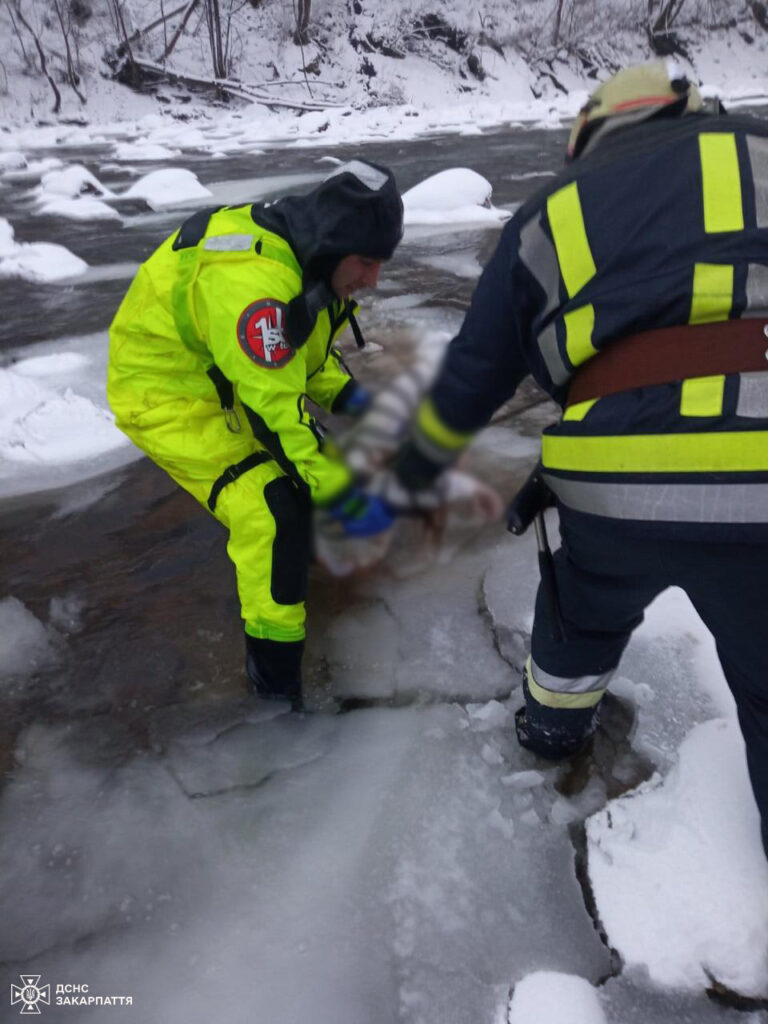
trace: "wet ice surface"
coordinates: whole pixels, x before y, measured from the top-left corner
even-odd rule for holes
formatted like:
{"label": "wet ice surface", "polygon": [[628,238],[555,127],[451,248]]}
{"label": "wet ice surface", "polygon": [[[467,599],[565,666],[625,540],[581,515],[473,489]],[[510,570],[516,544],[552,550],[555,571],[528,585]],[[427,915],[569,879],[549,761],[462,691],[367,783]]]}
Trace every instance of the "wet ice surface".
{"label": "wet ice surface", "polygon": [[[87,984],[91,994],[133,996],[122,1017],[161,1024],[272,1021],[481,1024],[548,1024],[536,994],[546,971],[547,1013],[565,1024],[564,1009],[582,1015],[568,1024],[713,1024],[766,1021],[765,1012],[729,1010],[706,999],[700,978],[671,990],[652,978],[624,937],[614,898],[633,887],[634,845],[609,835],[627,873],[616,882],[595,880],[595,895],[610,931],[606,942],[594,927],[584,856],[589,841],[607,843],[600,815],[656,769],[663,775],[656,813],[675,818],[674,772],[680,746],[693,729],[728,730],[733,714],[707,638],[678,593],[664,594],[629,647],[615,690],[636,719],[628,738],[620,715],[601,743],[602,767],[556,768],[519,749],[511,733],[536,584],[534,537],[512,540],[499,524],[476,531],[453,522],[439,547],[428,544],[413,524],[402,527],[387,565],[349,581],[312,572],[306,676],[310,713],[298,717],[243,696],[242,647],[232,574],[221,529],[152,465],[140,460],[73,486],[5,504],[0,535],[0,749],[7,775],[0,799],[0,972],[5,991],[24,974],[41,974],[41,983]],[[367,384],[389,378],[418,354],[435,359],[457,325],[472,286],[472,269],[487,260],[495,232],[420,229],[405,240],[403,256],[361,318],[372,347],[349,358]],[[469,466],[509,498],[536,456],[536,437],[555,412],[528,384],[473,447]],[[48,371],[76,376],[77,392],[98,403],[99,343],[83,337],[57,348],[28,349],[27,380],[45,384]],[[643,933],[656,953],[691,957],[685,918],[670,921],[669,906],[652,894],[644,900]],[[742,779],[730,793],[736,841],[746,847],[755,907],[768,885],[750,826],[750,797]],[[729,949],[706,965],[719,981],[726,961],[753,964],[760,930],[744,931],[736,918],[723,927]],[[694,841],[676,863],[660,850],[646,883],[689,876],[700,849]],[[707,850],[707,874],[697,876],[704,902],[733,867],[725,844]],[[113,1008],[43,1007],[48,1021],[111,1021]],[[142,238],[162,234],[170,224],[165,215],[140,213]],[[714,806],[708,827],[722,835],[730,825]],[[123,262],[141,254],[129,244],[118,253]],[[721,935],[717,919],[699,926]],[[423,159],[439,162],[441,146]]]}

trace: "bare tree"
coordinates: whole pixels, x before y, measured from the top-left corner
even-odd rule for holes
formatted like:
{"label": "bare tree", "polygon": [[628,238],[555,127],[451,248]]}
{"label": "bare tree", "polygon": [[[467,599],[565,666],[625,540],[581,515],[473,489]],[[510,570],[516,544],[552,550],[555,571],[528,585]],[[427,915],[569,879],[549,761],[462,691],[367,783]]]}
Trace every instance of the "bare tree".
{"label": "bare tree", "polygon": [[311,0],[294,0],[295,29],[294,36],[294,43],[301,46],[306,45],[309,41],[308,30],[311,8]]}
{"label": "bare tree", "polygon": [[58,114],[61,108],[61,93],[49,70],[45,52],[40,39],[39,31],[35,30],[26,18],[21,9],[21,0],[8,0],[9,8],[12,13],[12,18],[16,19],[29,34],[37,51],[41,71],[48,81],[54,95],[54,106],[51,113]]}
{"label": "bare tree", "polygon": [[653,35],[668,35],[686,0],[648,0],[648,14],[650,30]]}
{"label": "bare tree", "polygon": [[201,0],[190,0],[183,10],[183,15],[173,35],[170,40],[166,40],[166,45],[159,61],[166,60],[170,55],[181,37],[192,14]]}
{"label": "bare tree", "polygon": [[80,76],[72,56],[72,43],[71,39],[72,27],[70,16],[65,17],[62,11],[61,0],[51,0],[60,26],[65,47],[67,80],[82,104],[86,103],[85,97],[79,89]]}
{"label": "bare tree", "polygon": [[223,79],[227,77],[227,71],[224,53],[224,44],[222,34],[220,5],[218,0],[204,0],[208,35],[211,51],[213,73],[214,77]]}
{"label": "bare tree", "polygon": [[552,45],[557,47],[559,40],[564,0],[556,0],[555,15],[554,26],[552,36]]}

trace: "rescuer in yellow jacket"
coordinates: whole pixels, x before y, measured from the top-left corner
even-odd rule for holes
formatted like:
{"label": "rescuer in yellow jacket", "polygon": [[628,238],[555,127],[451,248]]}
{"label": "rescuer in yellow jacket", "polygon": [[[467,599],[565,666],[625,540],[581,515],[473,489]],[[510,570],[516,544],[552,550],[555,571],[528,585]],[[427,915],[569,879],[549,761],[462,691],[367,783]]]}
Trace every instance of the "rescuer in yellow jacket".
{"label": "rescuer in yellow jacket", "polygon": [[369,397],[344,366],[334,342],[349,323],[361,344],[350,295],[377,283],[381,262],[391,257],[402,235],[402,203],[391,171],[357,159],[337,169],[313,191],[271,203],[206,209],[191,216],[140,268],[111,325],[107,396],[119,428],[229,529],[228,553],[235,566],[246,639],[246,672],[259,696],[285,698],[300,704],[307,570],[311,553],[311,507],[325,507],[350,535],[366,536],[391,526],[392,513],[382,501],[356,489],[351,473],[306,406],[308,398],[326,412],[360,414]]}

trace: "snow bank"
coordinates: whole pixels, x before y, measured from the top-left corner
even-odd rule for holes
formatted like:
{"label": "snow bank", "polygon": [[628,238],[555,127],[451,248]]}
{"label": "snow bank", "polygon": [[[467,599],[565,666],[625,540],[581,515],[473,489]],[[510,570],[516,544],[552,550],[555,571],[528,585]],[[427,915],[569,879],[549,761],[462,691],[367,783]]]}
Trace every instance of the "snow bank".
{"label": "snow bank", "polygon": [[606,1019],[597,994],[592,985],[583,978],[552,971],[536,971],[523,978],[515,987],[509,1009],[508,1024],[605,1024]]}
{"label": "snow bank", "polygon": [[112,192],[108,189],[90,172],[83,165],[73,164],[62,169],[58,169],[47,172],[42,177],[38,192],[39,195],[54,197],[74,198],[78,196],[113,196]]}
{"label": "snow bank", "polygon": [[499,223],[510,217],[509,211],[496,208],[491,205],[492,186],[483,176],[468,168],[451,168],[429,177],[403,194],[404,218],[405,225],[425,225]]}
{"label": "snow bank", "polygon": [[[22,155],[21,162],[17,159],[20,154],[13,153],[10,169],[4,169],[0,166],[3,180],[10,183],[23,183],[40,181],[44,174],[52,170],[63,166],[63,161],[57,158],[51,157],[38,160],[29,161]],[[42,137],[40,141],[44,145]]]}
{"label": "snow bank", "polygon": [[140,139],[134,142],[116,144],[114,148],[114,155],[116,159],[123,161],[139,161],[143,162],[162,161],[179,156],[179,151],[170,149],[160,144]]}
{"label": "snow bank", "polygon": [[64,247],[54,243],[15,243],[13,226],[6,220],[0,217],[0,278],[20,278],[35,282],[51,282],[83,273],[87,268],[87,263]]}
{"label": "snow bank", "polygon": [[213,194],[200,183],[194,173],[183,168],[158,170],[144,176],[121,195],[125,198],[143,198],[152,210],[160,210],[193,200],[210,198]]}
{"label": "snow bank", "polygon": [[121,220],[119,213],[100,199],[111,198],[115,195],[108,189],[90,172],[83,165],[71,165],[61,169],[51,170],[43,175],[36,192],[39,205],[38,212],[43,215],[57,216],[78,220],[97,220],[112,219]]}
{"label": "snow bank", "polygon": [[75,353],[62,353],[56,356],[31,358],[0,370],[0,455],[9,462],[55,465],[92,458],[127,444],[127,439],[116,427],[111,413],[91,400],[77,393],[63,382],[74,371],[79,371],[87,360]]}
{"label": "snow bank", "polygon": [[18,151],[8,151],[4,152],[0,152],[0,174],[6,171],[13,170],[18,170],[25,167],[27,162],[24,154]]}
{"label": "snow bank", "polygon": [[42,215],[63,217],[69,219],[82,221],[99,220],[123,220],[116,210],[99,200],[91,198],[77,198],[75,199],[63,199],[43,200],[37,212]]}
{"label": "snow bank", "polygon": [[27,676],[40,668],[52,664],[56,658],[56,652],[47,628],[32,614],[20,600],[11,596],[0,600],[0,680],[12,676]]}
{"label": "snow bank", "polygon": [[628,966],[643,966],[658,985],[690,990],[708,989],[713,978],[744,996],[768,997],[768,869],[759,838],[759,820],[747,777],[743,743],[735,719],[715,719],[694,727],[680,747],[678,764],[664,781],[658,775],[625,797],[610,804],[588,821],[589,873],[600,917],[612,946],[617,949]]}

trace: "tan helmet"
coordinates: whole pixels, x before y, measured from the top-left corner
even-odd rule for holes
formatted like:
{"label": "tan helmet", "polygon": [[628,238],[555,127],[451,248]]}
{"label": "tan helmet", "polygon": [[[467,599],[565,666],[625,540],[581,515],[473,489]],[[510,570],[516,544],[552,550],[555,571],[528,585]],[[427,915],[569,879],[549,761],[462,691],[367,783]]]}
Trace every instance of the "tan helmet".
{"label": "tan helmet", "polygon": [[672,61],[659,60],[622,69],[596,88],[580,111],[573,125],[568,142],[567,159],[572,160],[582,154],[589,140],[594,138],[599,129],[619,127],[654,117],[662,111],[666,114],[679,115],[698,112],[702,109],[702,100],[699,90]]}

